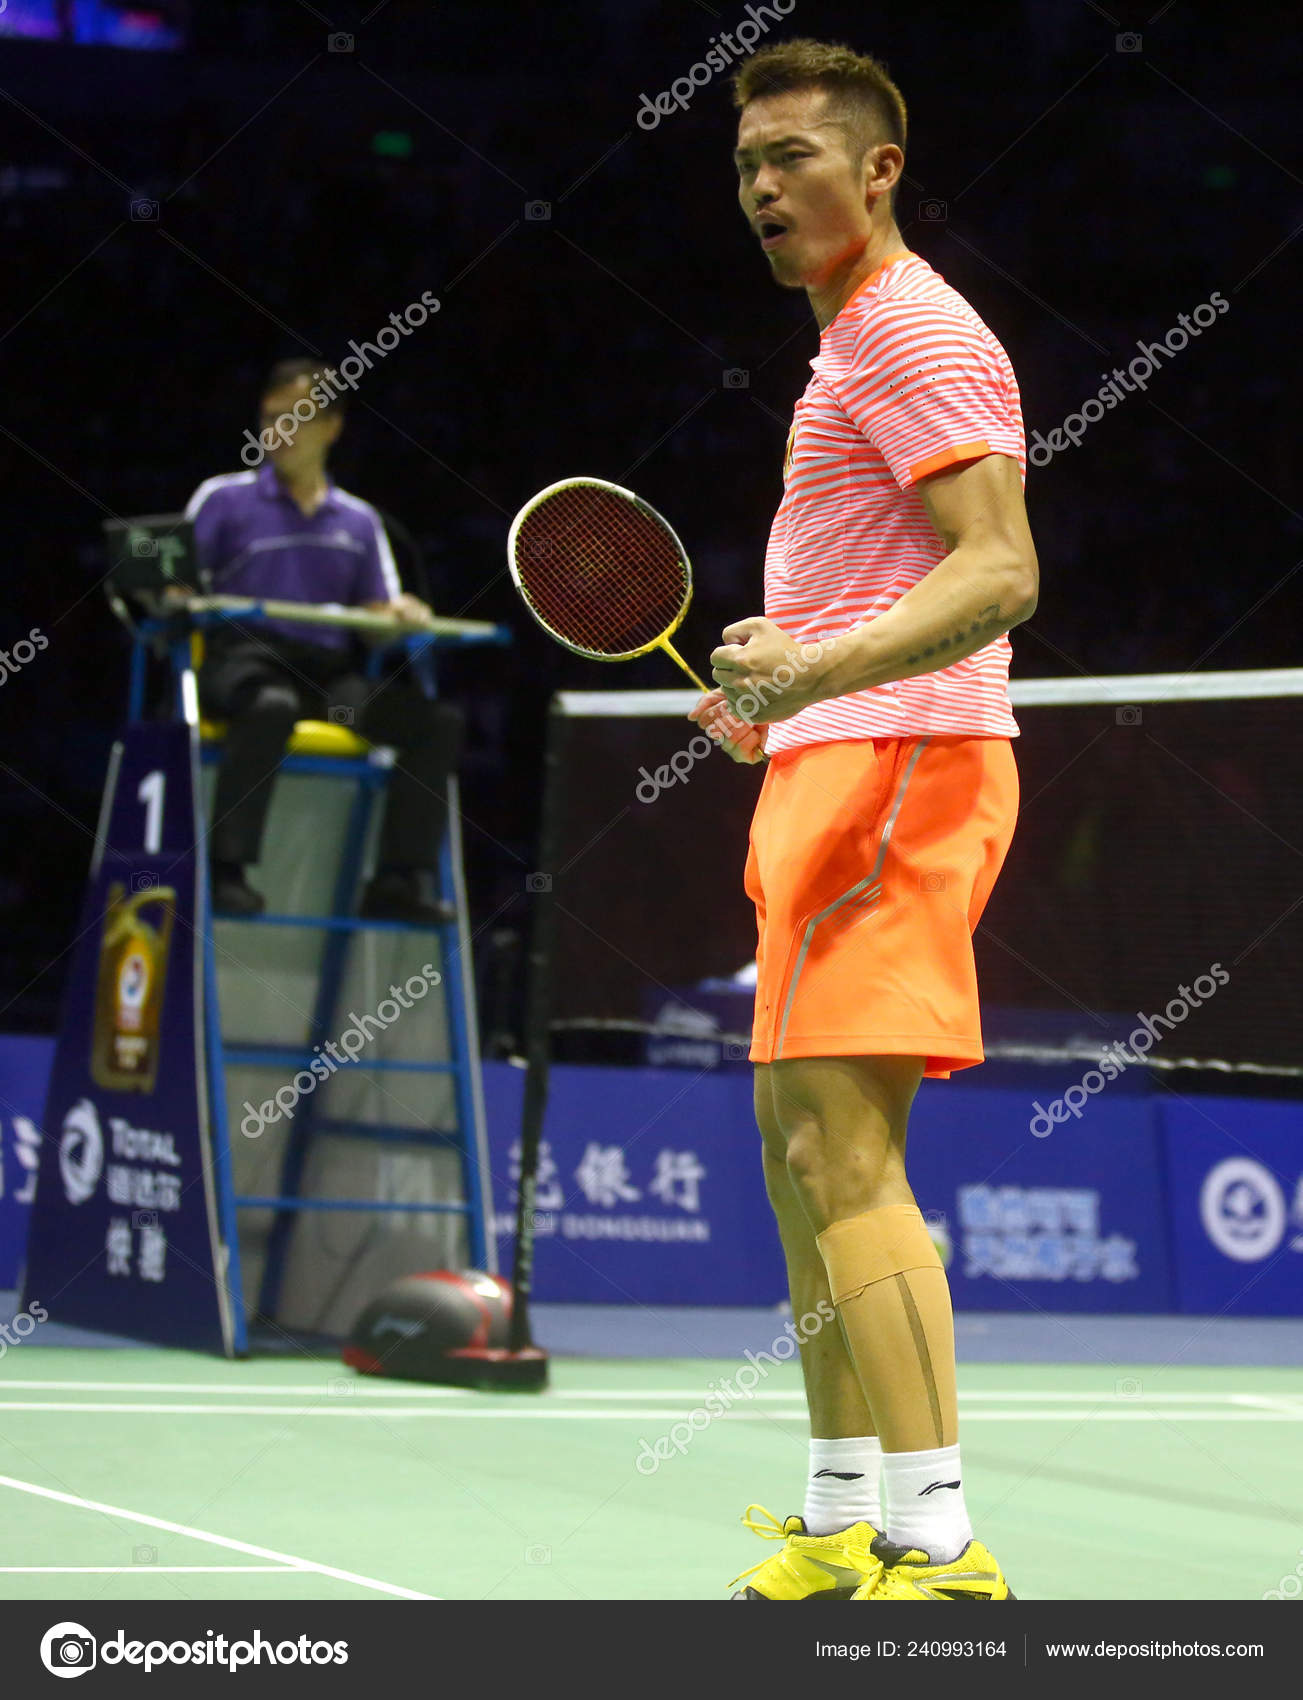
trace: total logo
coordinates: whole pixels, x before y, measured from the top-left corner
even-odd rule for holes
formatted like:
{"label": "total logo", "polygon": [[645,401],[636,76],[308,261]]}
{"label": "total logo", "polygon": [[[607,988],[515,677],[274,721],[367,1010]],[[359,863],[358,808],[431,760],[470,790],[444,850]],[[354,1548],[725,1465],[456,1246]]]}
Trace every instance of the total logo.
{"label": "total logo", "polygon": [[73,1204],[84,1203],[92,1197],[99,1183],[104,1165],[104,1139],[96,1107],[90,1099],[84,1097],[72,1105],[63,1118],[58,1158],[61,1177],[68,1200]]}
{"label": "total logo", "polygon": [[[1249,1157],[1232,1157],[1217,1163],[1206,1176],[1200,1191],[1200,1213],[1204,1229],[1215,1247],[1224,1255],[1239,1262],[1258,1262],[1272,1255],[1280,1246],[1287,1230],[1289,1215],[1285,1194],[1275,1175],[1261,1162]],[[1301,1175],[1295,1213],[1303,1215],[1303,1176]],[[1291,1240],[1290,1249],[1303,1252],[1303,1233]]]}

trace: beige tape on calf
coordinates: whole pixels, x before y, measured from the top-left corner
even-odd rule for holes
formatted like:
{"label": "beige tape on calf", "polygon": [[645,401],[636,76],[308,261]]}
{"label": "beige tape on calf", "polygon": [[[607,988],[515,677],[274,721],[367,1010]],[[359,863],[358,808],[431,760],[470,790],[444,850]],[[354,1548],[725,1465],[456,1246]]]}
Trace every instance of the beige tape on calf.
{"label": "beige tape on calf", "polygon": [[816,1237],[826,1269],[832,1298],[837,1307],[857,1296],[870,1285],[910,1271],[943,1266],[917,1205],[884,1206],[834,1223]]}

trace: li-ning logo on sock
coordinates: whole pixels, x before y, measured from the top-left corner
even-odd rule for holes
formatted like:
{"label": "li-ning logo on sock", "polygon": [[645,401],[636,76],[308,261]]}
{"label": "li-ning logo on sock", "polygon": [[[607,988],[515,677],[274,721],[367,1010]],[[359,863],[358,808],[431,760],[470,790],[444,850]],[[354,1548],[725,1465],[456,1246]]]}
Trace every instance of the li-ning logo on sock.
{"label": "li-ning logo on sock", "polygon": [[918,1496],[921,1497],[939,1489],[959,1489],[962,1484],[959,1480],[946,1482],[940,1481],[934,1482],[920,1492]]}
{"label": "li-ning logo on sock", "polygon": [[832,1477],[844,1481],[852,1481],[862,1479],[862,1473],[856,1472],[843,1472],[827,1469],[822,1469],[816,1472],[813,1479],[818,1479],[824,1477]]}

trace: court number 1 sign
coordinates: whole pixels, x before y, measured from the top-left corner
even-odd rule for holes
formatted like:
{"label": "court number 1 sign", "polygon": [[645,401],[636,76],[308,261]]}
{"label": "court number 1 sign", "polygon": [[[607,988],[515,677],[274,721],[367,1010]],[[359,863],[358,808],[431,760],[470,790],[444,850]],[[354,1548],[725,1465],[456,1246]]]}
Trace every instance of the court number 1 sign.
{"label": "court number 1 sign", "polygon": [[164,800],[167,777],[162,769],[155,769],[146,775],[138,787],[137,798],[145,807],[144,849],[148,853],[157,853],[161,848]]}

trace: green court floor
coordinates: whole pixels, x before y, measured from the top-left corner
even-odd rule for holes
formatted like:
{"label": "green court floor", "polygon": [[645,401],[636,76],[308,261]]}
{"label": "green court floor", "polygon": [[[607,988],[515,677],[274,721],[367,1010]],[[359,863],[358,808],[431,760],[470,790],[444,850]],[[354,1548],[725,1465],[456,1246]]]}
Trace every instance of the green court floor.
{"label": "green court floor", "polygon": [[[725,1415],[703,1423],[710,1386],[737,1385],[738,1360],[556,1361],[553,1390],[543,1396],[489,1396],[360,1379],[333,1363],[304,1357],[231,1364],[176,1352],[22,1348],[0,1363],[0,1596],[23,1599],[430,1598],[726,1599],[730,1578],[771,1551],[737,1521],[750,1500],[783,1515],[800,1507],[807,1433],[797,1369],[783,1363]],[[975,1364],[960,1367],[967,1498],[974,1523],[1023,1598],[1260,1598],[1303,1564],[1303,1370]]]}

